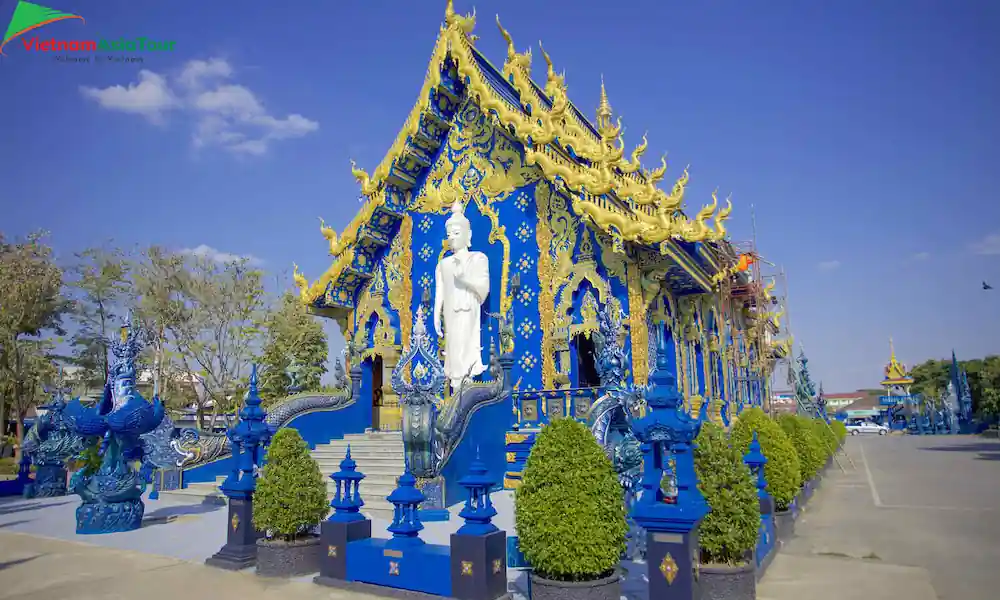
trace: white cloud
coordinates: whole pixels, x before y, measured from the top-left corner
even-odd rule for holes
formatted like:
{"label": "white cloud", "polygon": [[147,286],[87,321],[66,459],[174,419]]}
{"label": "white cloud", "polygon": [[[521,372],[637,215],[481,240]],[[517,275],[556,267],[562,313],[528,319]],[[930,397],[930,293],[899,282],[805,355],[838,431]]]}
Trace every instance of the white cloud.
{"label": "white cloud", "polygon": [[1000,232],[996,232],[988,235],[970,245],[972,252],[979,255],[1000,255]]}
{"label": "white cloud", "polygon": [[143,69],[139,74],[139,81],[126,87],[115,85],[102,89],[83,86],[80,92],[86,97],[92,99],[105,109],[137,114],[144,116],[154,123],[162,123],[165,112],[178,106],[180,102],[169,87],[166,79],[159,74]]}
{"label": "white cloud", "polygon": [[232,66],[224,59],[214,58],[209,60],[194,60],[187,63],[173,79],[174,85],[170,85],[166,77],[149,71],[140,71],[139,83],[123,87],[119,85],[103,89],[82,88],[83,96],[96,100],[103,108],[144,115],[155,123],[162,123],[165,111],[177,109],[194,118],[191,144],[196,148],[218,147],[237,155],[260,156],[266,154],[274,141],[298,138],[319,130],[319,123],[295,113],[282,117],[272,115],[257,95],[247,87],[231,82],[234,74]]}
{"label": "white cloud", "polygon": [[188,61],[177,78],[179,84],[189,89],[200,88],[204,81],[209,80],[225,79],[231,77],[233,73],[232,67],[224,59],[214,58],[207,61],[201,60]]}
{"label": "white cloud", "polygon": [[930,258],[930,253],[928,252],[918,252],[911,257],[915,260],[920,261],[926,260]]}
{"label": "white cloud", "polygon": [[831,271],[836,269],[841,266],[841,262],[838,260],[829,260],[818,263],[818,269],[822,271]]}
{"label": "white cloud", "polygon": [[240,255],[231,253],[223,252],[204,244],[202,244],[194,248],[187,248],[180,250],[180,254],[205,258],[209,259],[222,264],[234,263],[245,260],[251,265],[261,265],[262,261],[252,255]]}

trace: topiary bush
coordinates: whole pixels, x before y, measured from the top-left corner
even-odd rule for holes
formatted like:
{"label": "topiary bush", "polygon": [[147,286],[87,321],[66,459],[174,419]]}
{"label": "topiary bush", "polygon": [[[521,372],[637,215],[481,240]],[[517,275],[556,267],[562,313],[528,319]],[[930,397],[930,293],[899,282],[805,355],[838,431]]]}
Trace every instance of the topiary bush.
{"label": "topiary bush", "polygon": [[699,541],[703,563],[737,565],[747,563],[747,553],[756,546],[760,522],[760,511],[755,482],[750,471],[738,449],[732,447],[724,429],[711,422],[704,422],[695,443],[694,457],[699,489],[710,507],[710,511],[699,524]]}
{"label": "topiary bush", "polygon": [[253,521],[258,530],[267,532],[268,537],[289,541],[311,535],[311,531],[326,515],[328,511],[326,484],[316,462],[310,455],[308,445],[294,428],[282,428],[275,434],[266,452],[266,462],[257,481],[253,507]]}
{"label": "topiary bush", "polygon": [[625,548],[627,527],[622,490],[610,461],[587,427],[572,419],[558,419],[545,426],[537,436],[523,471],[522,482],[515,494],[515,518],[520,548],[539,577],[558,581],[585,581],[601,579],[612,574]]}
{"label": "topiary bush", "polygon": [[830,424],[837,438],[838,443],[838,447],[843,444],[847,436],[847,431],[845,423],[839,420],[833,420]]}
{"label": "topiary bush", "polygon": [[744,456],[747,452],[754,433],[757,433],[762,452],[768,460],[765,466],[765,474],[768,491],[774,499],[777,510],[784,511],[788,509],[801,486],[802,481],[798,456],[791,441],[778,424],[767,415],[757,406],[742,411],[732,428],[730,434],[731,444]]}
{"label": "topiary bush", "polygon": [[815,417],[812,421],[813,428],[821,442],[821,446],[825,459],[829,459],[835,453],[839,443],[838,439],[830,424],[823,419]]}
{"label": "topiary bush", "polygon": [[814,478],[825,463],[826,459],[826,454],[822,447],[822,443],[817,435],[810,419],[799,415],[783,414],[777,418],[778,423],[791,440],[799,459],[802,483]]}

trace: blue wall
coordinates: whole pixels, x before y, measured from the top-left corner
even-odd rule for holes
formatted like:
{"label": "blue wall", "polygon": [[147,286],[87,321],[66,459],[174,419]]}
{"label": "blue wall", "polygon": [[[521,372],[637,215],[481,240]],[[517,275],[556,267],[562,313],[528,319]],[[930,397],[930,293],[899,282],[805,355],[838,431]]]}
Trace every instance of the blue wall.
{"label": "blue wall", "polygon": [[[324,444],[336,439],[341,439],[347,434],[363,433],[365,429],[371,426],[372,412],[371,402],[367,398],[363,400],[356,400],[349,404],[339,408],[326,410],[322,409],[304,413],[294,418],[284,426],[296,429],[312,449],[319,444]],[[184,471],[182,480],[185,487],[190,483],[215,481],[217,477],[228,475],[233,468],[231,455]]]}
{"label": "blue wall", "polygon": [[467,475],[478,450],[480,460],[484,463],[496,485],[495,489],[502,489],[506,465],[505,433],[510,427],[512,418],[510,398],[505,396],[494,404],[479,407],[469,418],[468,425],[461,440],[442,470],[445,481],[445,502],[448,507],[466,500],[466,490],[457,483],[463,477]]}

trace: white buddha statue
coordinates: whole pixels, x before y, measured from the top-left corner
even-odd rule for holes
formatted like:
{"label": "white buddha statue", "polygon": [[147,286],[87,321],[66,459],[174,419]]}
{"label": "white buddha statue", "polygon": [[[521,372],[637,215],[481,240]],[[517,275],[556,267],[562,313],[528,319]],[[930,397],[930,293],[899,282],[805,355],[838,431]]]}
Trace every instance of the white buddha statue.
{"label": "white buddha statue", "polygon": [[490,288],[488,256],[481,252],[470,251],[471,235],[471,225],[463,212],[464,208],[461,201],[456,201],[452,207],[452,214],[446,222],[446,233],[452,253],[441,260],[436,268],[435,281],[434,327],[439,337],[443,335],[445,357],[444,370],[453,390],[457,390],[463,378],[477,376],[488,368],[482,363],[481,328],[481,306],[489,293]]}

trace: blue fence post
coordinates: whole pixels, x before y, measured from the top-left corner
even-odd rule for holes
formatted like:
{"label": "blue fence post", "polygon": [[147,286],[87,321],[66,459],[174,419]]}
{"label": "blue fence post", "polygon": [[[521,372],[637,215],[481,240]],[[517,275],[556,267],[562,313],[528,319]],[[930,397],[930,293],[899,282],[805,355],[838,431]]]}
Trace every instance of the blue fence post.
{"label": "blue fence post", "polygon": [[230,570],[241,570],[257,564],[257,542],[261,535],[253,524],[253,495],[256,485],[256,471],[263,463],[263,450],[270,441],[272,433],[265,420],[266,415],[261,405],[258,389],[257,367],[255,363],[252,368],[247,395],[238,424],[227,432],[231,444],[233,469],[220,488],[228,499],[227,542],[220,551],[205,561],[207,565]]}
{"label": "blue fence post", "polygon": [[323,585],[335,585],[338,581],[348,581],[347,566],[348,545],[353,541],[371,538],[371,521],[359,511],[364,504],[360,494],[359,486],[365,475],[357,470],[355,461],[351,457],[349,445],[345,457],[340,464],[340,470],[330,475],[336,486],[335,496],[331,503],[334,513],[321,524],[321,548],[326,549],[321,559],[320,574],[314,578],[314,582]]}

